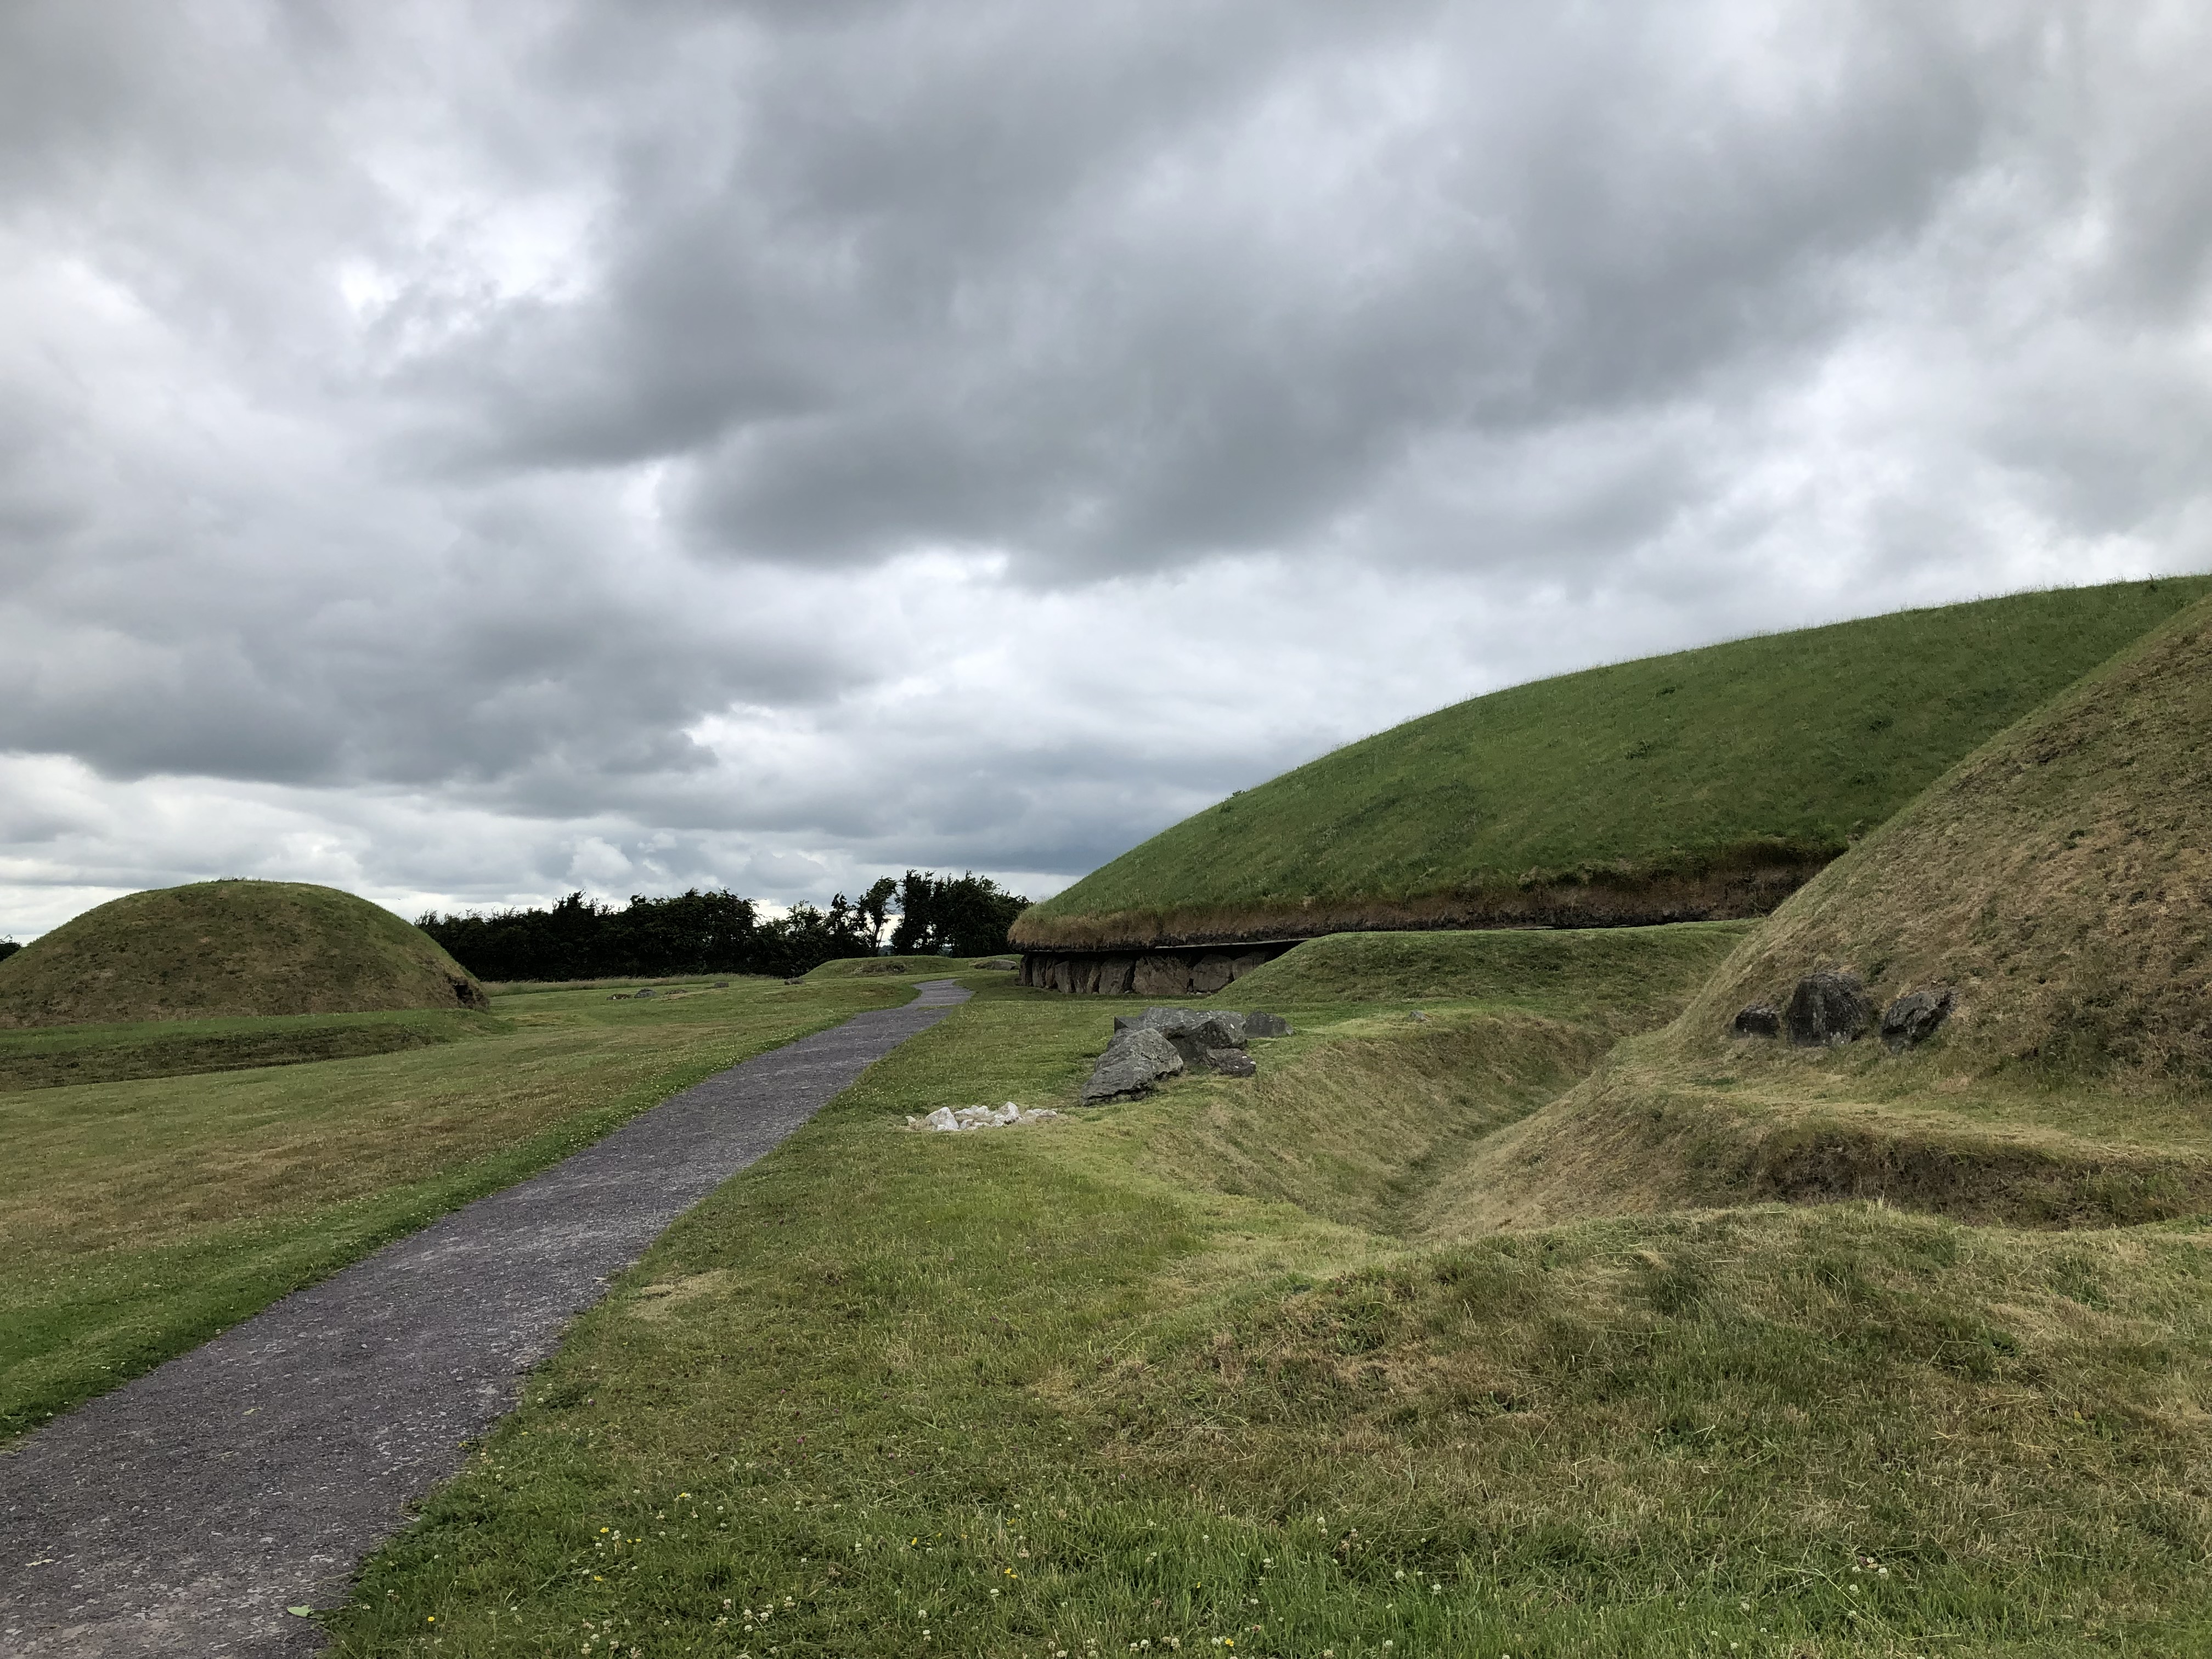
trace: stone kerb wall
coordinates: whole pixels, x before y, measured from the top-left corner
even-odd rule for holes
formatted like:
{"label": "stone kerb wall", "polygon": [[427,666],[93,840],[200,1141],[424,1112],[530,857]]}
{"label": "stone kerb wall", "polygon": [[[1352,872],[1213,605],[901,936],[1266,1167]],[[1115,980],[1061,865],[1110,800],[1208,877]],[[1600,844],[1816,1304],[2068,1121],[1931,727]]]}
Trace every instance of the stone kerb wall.
{"label": "stone kerb wall", "polygon": [[1074,994],[1135,995],[1151,997],[1204,996],[1219,991],[1245,974],[1293,948],[1300,941],[1288,940],[1211,948],[1187,947],[1140,952],[1076,953],[1042,951],[1024,952],[1019,978],[1023,985]]}

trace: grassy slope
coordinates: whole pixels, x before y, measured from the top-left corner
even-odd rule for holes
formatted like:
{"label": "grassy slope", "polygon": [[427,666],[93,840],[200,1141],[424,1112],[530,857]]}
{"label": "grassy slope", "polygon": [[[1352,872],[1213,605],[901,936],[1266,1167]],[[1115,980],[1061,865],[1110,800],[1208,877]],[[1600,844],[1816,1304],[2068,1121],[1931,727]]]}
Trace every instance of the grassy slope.
{"label": "grassy slope", "polygon": [[[21,1431],[162,1360],[457,1205],[549,1164],[697,1078],[866,1007],[904,1000],[905,992],[864,982],[801,989],[740,978],[726,992],[610,1006],[603,993],[564,992],[501,998],[492,1016],[468,1017],[469,1036],[405,1052],[303,1066],[3,1093],[0,1097],[0,1437]],[[124,1051],[143,1050],[143,1039],[125,1030]],[[94,1064],[98,1051],[80,1043],[77,1058]]]}
{"label": "grassy slope", "polygon": [[434,941],[395,915],[337,889],[301,884],[228,879],[130,895],[86,912],[0,963],[0,1027],[481,1006],[482,989]]}
{"label": "grassy slope", "polygon": [[[1463,1171],[1460,1225],[1767,1196],[1866,1195],[1963,1215],[2046,1224],[2191,1214],[2212,1204],[2212,863],[2203,827],[2212,820],[2212,600],[2192,607],[1962,763],[1897,817],[1790,900],[1733,955],[1674,1027],[1625,1051],[1584,1088],[1482,1152]],[[1881,1001],[1922,984],[1954,987],[1960,1008],[1926,1049],[1893,1058],[1875,1043],[1808,1053],[1730,1038],[1729,1020],[1747,1000],[1779,1000],[1800,974],[1836,964],[1862,972]]]}
{"label": "grassy slope", "polygon": [[[1068,1655],[1236,1650],[1261,1655],[2041,1655],[2199,1651],[2212,1638],[2201,1577],[2212,1533],[2203,1468],[2212,1449],[2212,1238],[2185,1227],[2027,1235],[1852,1205],[1600,1222],[1426,1249],[1407,1245],[1435,1140],[1494,1133],[1611,1034],[1570,1016],[1605,999],[1557,977],[1542,1014],[1412,990],[1429,1016],[1319,1000],[1289,1006],[1300,1034],[1262,1047],[1260,1079],[1201,1079],[1038,1128],[953,1137],[902,1133],[902,1115],[980,1100],[1065,1104],[1124,1002],[1054,998],[975,974],[977,999],[877,1067],[781,1149],[681,1221],[531,1381],[524,1407],[361,1577],[356,1601],[329,1619],[338,1654]],[[1270,1119],[1281,1158],[1255,1170],[1248,1129]],[[1646,994],[1655,1018],[1692,992],[1695,970]]]}
{"label": "grassy slope", "polygon": [[477,1012],[413,1011],[346,1015],[283,1016],[246,1019],[210,1019],[34,1028],[0,1032],[0,1092],[101,1082],[116,1082],[356,1058],[460,1040],[496,1027],[491,1016]]}
{"label": "grassy slope", "polygon": [[[2029,594],[1859,621],[1596,669],[1510,689],[1454,706],[1333,752],[1177,824],[1027,912],[1014,931],[1018,944],[1077,945],[1308,933],[1342,928],[1580,915],[1603,922],[1607,905],[1681,915],[1757,913],[1788,888],[1713,888],[1712,882],[1765,864],[1802,872],[1885,819],[1956,759],[2208,589],[2205,578]],[[1581,885],[1595,875],[1613,895]]]}
{"label": "grassy slope", "polygon": [[1308,941],[1234,982],[1212,1002],[1243,1008],[1318,1004],[1409,1005],[1437,1000],[1512,1009],[1613,1029],[1645,1029],[1678,1013],[1687,988],[1698,983],[1748,934],[1755,924],[1739,921],[1640,927],[1577,930],[1492,930],[1468,933],[1342,933]]}

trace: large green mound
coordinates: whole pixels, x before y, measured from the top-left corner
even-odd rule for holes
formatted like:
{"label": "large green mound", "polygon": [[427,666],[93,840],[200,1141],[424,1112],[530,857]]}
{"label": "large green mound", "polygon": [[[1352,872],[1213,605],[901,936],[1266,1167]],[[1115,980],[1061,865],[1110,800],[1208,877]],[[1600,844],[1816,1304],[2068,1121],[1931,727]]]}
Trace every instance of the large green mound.
{"label": "large green mound", "polygon": [[437,944],[405,921],[357,896],[326,886],[228,879],[133,894],[86,912],[0,963],[0,1028],[486,1006],[483,988]]}
{"label": "large green mound", "polygon": [[1744,641],[1559,677],[1465,702],[1354,744],[1207,809],[1130,851],[1019,918],[1012,937],[1023,948],[1116,948],[1305,936],[1373,928],[1644,923],[1761,915],[1966,754],[2209,590],[2212,579],[2191,578],[2018,595]]}
{"label": "large green mound", "polygon": [[[1764,1198],[1868,1197],[1978,1218],[2050,1224],[2143,1220],[2196,1212],[2212,1203],[2212,600],[2204,600],[1984,747],[1794,896],[1735,951],[1666,1032],[1626,1045],[1595,1079],[1488,1147],[1463,1174],[1466,1224]],[[1840,1047],[1806,1048],[1730,1034],[1736,1010],[1756,1000],[1780,1006],[1803,975],[1838,968],[1862,975],[1877,1007],[1909,991],[1950,992],[1955,1011],[1922,1047],[1893,1053],[1874,1036]]]}

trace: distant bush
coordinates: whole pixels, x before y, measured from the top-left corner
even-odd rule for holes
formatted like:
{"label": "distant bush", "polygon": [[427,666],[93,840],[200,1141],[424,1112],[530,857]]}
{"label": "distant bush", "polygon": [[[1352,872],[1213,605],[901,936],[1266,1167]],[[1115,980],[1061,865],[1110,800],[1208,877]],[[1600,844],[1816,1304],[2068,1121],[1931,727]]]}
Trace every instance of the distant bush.
{"label": "distant bush", "polygon": [[21,944],[10,939],[0,939],[0,959],[3,959],[23,948]]}
{"label": "distant bush", "polygon": [[708,973],[801,975],[826,961],[877,954],[895,904],[901,912],[890,942],[896,953],[984,956],[1006,950],[1008,927],[1029,902],[971,872],[955,878],[908,870],[902,883],[880,878],[856,902],[838,893],[827,908],[800,903],[779,918],[763,919],[754,901],[726,891],[691,890],[669,897],[632,896],[625,907],[606,906],[574,891],[547,908],[509,909],[488,915],[425,913],[416,924],[479,979],[501,981],[560,981]]}
{"label": "distant bush", "polygon": [[965,957],[987,956],[1008,950],[1008,928],[1030,902],[1025,897],[1004,891],[992,879],[969,872],[958,878],[939,878],[933,872],[908,870],[899,890],[900,918],[890,941],[895,954],[944,954]]}
{"label": "distant bush", "polygon": [[603,905],[574,891],[548,908],[510,909],[489,915],[423,915],[416,924],[479,978],[499,981],[558,981],[698,973],[802,974],[827,960],[874,954],[881,923],[839,894],[827,910],[802,903],[776,920],[763,920],[752,901],[730,892],[692,890],[669,897],[632,896],[626,907]]}

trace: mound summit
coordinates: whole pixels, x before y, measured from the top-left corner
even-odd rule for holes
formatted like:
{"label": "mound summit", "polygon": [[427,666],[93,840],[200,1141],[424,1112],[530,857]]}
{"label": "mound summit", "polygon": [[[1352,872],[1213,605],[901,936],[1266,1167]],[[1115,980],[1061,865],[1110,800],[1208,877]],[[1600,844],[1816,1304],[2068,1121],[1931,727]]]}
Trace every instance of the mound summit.
{"label": "mound summit", "polygon": [[1121,855],[1018,919],[1011,939],[1029,953],[1158,951],[1285,940],[1359,930],[1640,924],[1763,915],[1962,757],[2212,588],[2212,579],[2190,577],[2038,592],[1883,616],[1592,669],[1481,696],[1358,742],[1213,805]]}
{"label": "mound summit", "polygon": [[0,962],[0,1028],[101,1023],[487,1006],[483,988],[438,945],[407,921],[358,896],[319,884],[225,879],[137,893],[96,907]]}

